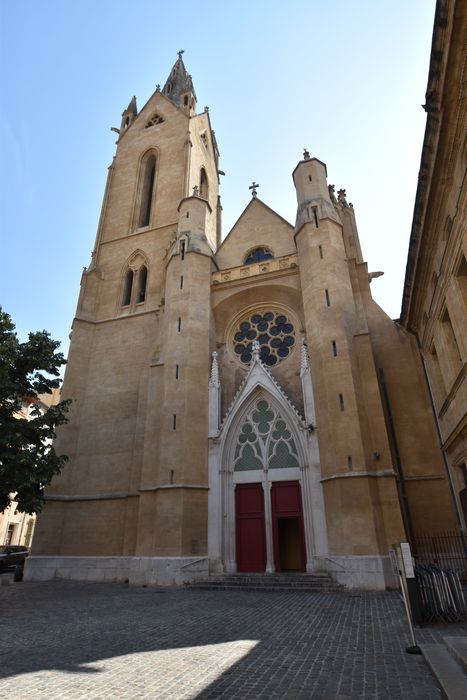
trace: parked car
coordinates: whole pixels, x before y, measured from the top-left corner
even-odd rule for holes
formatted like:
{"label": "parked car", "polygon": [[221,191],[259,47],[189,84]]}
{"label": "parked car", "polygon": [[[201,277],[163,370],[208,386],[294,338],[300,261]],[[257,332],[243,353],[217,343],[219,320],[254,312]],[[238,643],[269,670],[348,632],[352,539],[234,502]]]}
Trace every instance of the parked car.
{"label": "parked car", "polygon": [[9,568],[24,564],[26,558],[29,554],[29,550],[27,547],[15,545],[4,545],[0,547],[0,572],[5,571]]}

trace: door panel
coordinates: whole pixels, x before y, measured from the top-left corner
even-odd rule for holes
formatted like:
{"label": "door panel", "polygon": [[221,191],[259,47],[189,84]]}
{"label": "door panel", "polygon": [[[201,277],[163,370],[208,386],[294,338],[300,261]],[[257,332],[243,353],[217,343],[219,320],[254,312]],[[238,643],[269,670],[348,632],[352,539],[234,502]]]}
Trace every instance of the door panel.
{"label": "door panel", "polygon": [[264,572],[266,567],[266,552],[264,506],[264,494],[262,484],[245,484],[237,485],[235,490],[236,512],[236,531],[237,569],[241,572]]}
{"label": "door panel", "polygon": [[272,483],[271,495],[273,530],[274,556],[276,571],[306,571],[306,558],[301,495],[300,485],[298,481],[290,482],[276,482]]}

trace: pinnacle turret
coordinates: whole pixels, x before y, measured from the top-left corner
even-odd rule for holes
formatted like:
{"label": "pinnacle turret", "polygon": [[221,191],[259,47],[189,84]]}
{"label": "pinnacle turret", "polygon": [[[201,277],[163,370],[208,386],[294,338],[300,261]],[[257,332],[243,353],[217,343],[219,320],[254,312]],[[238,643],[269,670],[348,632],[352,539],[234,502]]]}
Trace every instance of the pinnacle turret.
{"label": "pinnacle turret", "polygon": [[196,105],[196,96],[193,85],[191,76],[187,72],[182,58],[183,50],[178,52],[178,58],[173,67],[163,88],[162,92],[178,106],[182,108],[188,109],[191,113],[195,111]]}

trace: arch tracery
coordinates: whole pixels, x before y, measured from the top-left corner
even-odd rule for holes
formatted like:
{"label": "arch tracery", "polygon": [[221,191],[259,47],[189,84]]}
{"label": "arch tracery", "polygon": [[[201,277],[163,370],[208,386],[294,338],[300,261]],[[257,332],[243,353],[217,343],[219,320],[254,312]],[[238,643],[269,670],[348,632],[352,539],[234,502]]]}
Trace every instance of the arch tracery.
{"label": "arch tracery", "polygon": [[262,470],[299,467],[298,452],[292,433],[280,412],[275,406],[264,397],[260,397],[253,404],[243,419],[240,430],[237,434],[234,456],[234,471]]}

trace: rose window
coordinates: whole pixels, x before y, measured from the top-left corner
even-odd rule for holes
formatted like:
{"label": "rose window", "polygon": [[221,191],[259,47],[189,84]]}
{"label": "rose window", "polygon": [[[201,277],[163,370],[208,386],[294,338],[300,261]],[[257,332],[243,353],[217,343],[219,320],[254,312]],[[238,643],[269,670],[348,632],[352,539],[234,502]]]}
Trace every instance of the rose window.
{"label": "rose window", "polygon": [[242,363],[249,364],[252,358],[253,341],[258,340],[260,347],[260,359],[266,366],[273,366],[288,356],[295,343],[295,333],[294,326],[283,313],[279,312],[268,311],[262,314],[255,313],[240,323],[236,329],[233,337],[234,343],[234,352]]}

